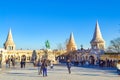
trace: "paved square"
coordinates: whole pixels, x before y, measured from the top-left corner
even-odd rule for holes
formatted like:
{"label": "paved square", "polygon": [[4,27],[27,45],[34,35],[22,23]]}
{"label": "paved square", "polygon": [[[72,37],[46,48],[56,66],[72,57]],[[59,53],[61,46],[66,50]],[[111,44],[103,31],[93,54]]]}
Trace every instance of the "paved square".
{"label": "paved square", "polygon": [[70,74],[69,75],[66,67],[67,66],[60,65],[54,66],[54,68],[52,71],[48,66],[48,76],[46,77],[42,77],[42,75],[38,75],[37,71],[37,67],[33,67],[32,64],[27,64],[26,68],[24,69],[22,69],[18,66],[15,68],[1,70],[0,76],[0,80],[120,80],[120,76],[118,74],[117,76],[116,70],[103,70],[92,68],[75,67],[72,67],[72,73]]}

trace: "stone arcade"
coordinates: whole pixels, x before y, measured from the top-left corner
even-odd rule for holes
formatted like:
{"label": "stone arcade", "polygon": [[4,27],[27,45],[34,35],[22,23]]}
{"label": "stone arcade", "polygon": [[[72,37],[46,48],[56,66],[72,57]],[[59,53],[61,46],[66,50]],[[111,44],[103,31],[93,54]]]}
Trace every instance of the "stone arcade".
{"label": "stone arcade", "polygon": [[[99,26],[98,21],[96,22],[95,31],[93,37],[93,38],[90,43],[91,45],[91,49],[86,49],[88,50],[82,49],[77,49],[77,46],[75,42],[73,33],[70,34],[70,37],[68,42],[66,46],[67,49],[65,50],[47,50],[48,59],[51,60],[55,61],[56,63],[56,57],[60,56],[59,57],[59,60],[66,59],[62,57],[66,57],[61,55],[64,55],[69,54],[71,56],[71,60],[74,61],[89,60],[93,59],[97,60],[98,56],[99,58],[101,54],[101,50],[102,52],[105,48],[105,42],[103,38],[102,39],[102,34],[101,34]],[[11,28],[8,33],[7,39],[6,40],[4,44],[4,48],[2,48],[0,49],[0,53],[2,56],[2,62],[4,62],[9,56],[9,58],[11,57],[15,57],[16,61],[20,62],[20,61],[22,57],[26,57],[26,61],[29,62],[31,61],[33,50],[25,50],[19,49],[21,50],[16,50],[16,46],[13,40]],[[42,59],[45,54],[45,50],[35,50],[37,54],[37,59]]]}

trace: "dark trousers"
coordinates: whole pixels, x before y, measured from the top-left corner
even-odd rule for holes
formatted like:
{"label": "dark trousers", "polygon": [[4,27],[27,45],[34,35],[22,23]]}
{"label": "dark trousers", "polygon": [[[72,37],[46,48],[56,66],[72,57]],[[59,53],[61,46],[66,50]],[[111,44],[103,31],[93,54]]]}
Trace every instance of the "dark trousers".
{"label": "dark trousers", "polygon": [[69,66],[68,69],[69,75],[71,72],[71,70]]}
{"label": "dark trousers", "polygon": [[23,62],[23,68],[25,68],[25,64],[27,63]]}
{"label": "dark trousers", "polygon": [[19,63],[21,64],[21,68],[23,68],[23,62]]}

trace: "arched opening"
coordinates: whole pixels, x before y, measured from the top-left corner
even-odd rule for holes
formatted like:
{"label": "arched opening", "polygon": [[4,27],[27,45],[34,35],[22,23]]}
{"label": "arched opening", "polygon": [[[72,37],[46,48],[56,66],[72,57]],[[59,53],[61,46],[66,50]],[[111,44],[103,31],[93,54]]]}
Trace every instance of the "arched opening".
{"label": "arched opening", "polygon": [[93,65],[95,64],[95,59],[93,55],[92,54],[89,58],[90,64]]}

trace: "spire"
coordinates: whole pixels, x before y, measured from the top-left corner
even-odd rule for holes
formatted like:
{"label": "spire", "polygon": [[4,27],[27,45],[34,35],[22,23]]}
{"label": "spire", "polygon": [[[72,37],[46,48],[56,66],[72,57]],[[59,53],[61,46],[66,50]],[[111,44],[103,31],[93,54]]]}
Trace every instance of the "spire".
{"label": "spire", "polygon": [[6,42],[12,42],[13,44],[12,32],[11,33],[11,28],[10,28],[7,38]]}
{"label": "spire", "polygon": [[98,21],[97,20],[96,25],[94,35],[92,41],[91,39],[91,43],[94,42],[104,42],[103,37],[102,39],[102,35],[99,27]]}
{"label": "spire", "polygon": [[73,31],[70,35],[69,42],[68,44],[75,44],[73,33]]}
{"label": "spire", "polygon": [[95,31],[93,37],[93,38],[90,43],[91,43],[91,45],[92,49],[96,49],[95,48],[104,50],[105,48],[105,42],[102,36],[98,22],[99,21],[96,22]]}
{"label": "spire", "polygon": [[71,33],[70,36],[67,46],[67,51],[70,51],[78,49],[77,48],[77,46],[76,46],[74,38],[73,33]]}
{"label": "spire", "polygon": [[4,45],[5,49],[9,49],[7,48],[9,45],[10,50],[15,48],[15,46],[12,36],[11,27],[8,33],[8,35],[6,41]]}

